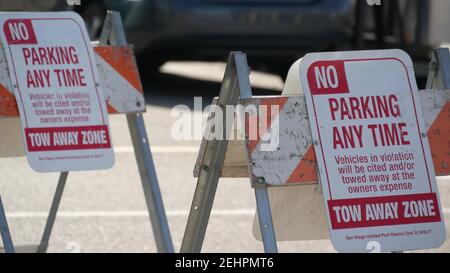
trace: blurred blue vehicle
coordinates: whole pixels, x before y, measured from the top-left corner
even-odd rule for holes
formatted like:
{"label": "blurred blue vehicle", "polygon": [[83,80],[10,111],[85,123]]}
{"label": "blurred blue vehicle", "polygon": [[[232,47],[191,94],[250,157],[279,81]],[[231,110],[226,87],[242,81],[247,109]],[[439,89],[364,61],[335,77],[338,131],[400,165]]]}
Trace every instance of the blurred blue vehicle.
{"label": "blurred blue vehicle", "polygon": [[252,65],[269,68],[275,72],[286,73],[289,63],[312,49],[318,51],[339,49],[351,40],[353,21],[353,0],[348,0],[82,0],[81,6],[74,7],[85,19],[93,39],[99,34],[106,10],[116,10],[121,12],[129,42],[135,46],[140,64],[152,70],[168,60],[222,60],[230,50],[241,50],[247,53]]}
{"label": "blurred blue vehicle", "polygon": [[413,58],[420,74],[426,75],[431,49],[437,46],[450,45],[450,18],[447,14],[450,7],[450,0],[381,0],[379,5],[374,5],[378,1],[358,0],[19,0],[0,0],[0,11],[23,11],[74,10],[83,16],[92,39],[99,36],[107,9],[121,12],[129,42],[135,46],[141,70],[154,71],[164,62],[170,60],[224,60],[230,50],[245,51],[253,68],[270,71],[285,76],[289,65],[295,60],[312,51],[399,48],[406,50]]}

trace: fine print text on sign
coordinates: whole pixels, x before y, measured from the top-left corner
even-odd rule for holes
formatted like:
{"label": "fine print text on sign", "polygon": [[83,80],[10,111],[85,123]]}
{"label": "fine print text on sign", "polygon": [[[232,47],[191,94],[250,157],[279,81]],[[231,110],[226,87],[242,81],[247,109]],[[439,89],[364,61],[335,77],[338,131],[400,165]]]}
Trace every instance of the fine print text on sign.
{"label": "fine print text on sign", "polygon": [[106,106],[99,82],[94,55],[83,20],[75,12],[60,12],[56,13],[0,13],[2,43],[6,54],[11,79],[20,114],[27,157],[31,167],[37,171],[44,172],[105,169],[111,167],[114,161]]}
{"label": "fine print text on sign", "polygon": [[367,251],[367,246],[375,242],[380,245],[382,251],[396,251],[439,247],[445,239],[445,226],[438,196],[435,175],[424,124],[411,60],[407,54],[399,50],[322,53],[307,54],[303,59],[300,65],[301,82],[305,93],[311,127],[328,218],[331,238],[336,249],[342,251]]}

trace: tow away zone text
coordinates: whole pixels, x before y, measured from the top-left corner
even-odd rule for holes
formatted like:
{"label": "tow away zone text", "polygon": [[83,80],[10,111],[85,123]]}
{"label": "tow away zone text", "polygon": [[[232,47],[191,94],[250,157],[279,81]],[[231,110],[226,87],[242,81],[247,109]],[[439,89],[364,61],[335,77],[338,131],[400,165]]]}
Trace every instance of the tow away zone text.
{"label": "tow away zone text", "polygon": [[99,126],[60,127],[50,128],[26,128],[25,130],[27,146],[30,152],[43,151],[72,150],[89,149],[106,148],[110,148],[111,146],[107,125],[101,125]]}

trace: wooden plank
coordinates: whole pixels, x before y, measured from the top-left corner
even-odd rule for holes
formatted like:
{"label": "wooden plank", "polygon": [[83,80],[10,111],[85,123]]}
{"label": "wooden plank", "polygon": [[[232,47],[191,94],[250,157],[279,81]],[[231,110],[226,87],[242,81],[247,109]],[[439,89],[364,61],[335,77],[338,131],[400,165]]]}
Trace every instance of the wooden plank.
{"label": "wooden plank", "polygon": [[264,180],[266,184],[273,185],[294,184],[301,183],[315,183],[317,180],[315,156],[309,154],[311,140],[309,122],[304,98],[301,96],[278,96],[274,97],[256,97],[240,101],[245,108],[246,118],[246,124],[245,129],[248,140],[246,142],[252,176],[256,177]]}
{"label": "wooden plank", "polygon": [[[450,119],[450,90],[436,90],[420,90],[419,95],[421,102],[424,118],[428,132],[428,136],[436,174],[438,176],[450,175],[450,123],[448,122]],[[242,170],[247,167],[247,157],[245,150],[244,141],[232,140],[229,143],[224,166],[222,172],[222,177],[248,177],[248,171],[240,172],[235,172],[239,166]],[[201,160],[200,151],[194,171],[194,176],[198,177],[198,170]],[[307,154],[312,147],[309,142],[310,149],[307,150]],[[204,147],[203,140],[201,147]],[[310,131],[305,133],[310,135]],[[312,181],[314,184],[318,181]]]}
{"label": "wooden plank", "polygon": [[[146,105],[132,46],[128,45],[123,47],[115,46],[98,46],[94,48],[100,80],[107,105],[109,114],[145,112]],[[15,98],[13,92],[4,50],[0,45],[0,130],[2,133],[2,140],[0,143],[0,158],[5,157],[19,157],[25,155],[21,133],[19,114]]]}
{"label": "wooden plank", "polygon": [[450,94],[450,90],[422,90],[419,91],[421,103],[427,130],[427,135],[430,146],[431,153],[436,174],[438,176],[450,175],[450,100],[449,102]]}
{"label": "wooden plank", "polygon": [[[131,45],[125,46],[96,46],[94,49],[98,69],[99,79],[107,105],[109,114],[145,112],[146,107],[138,69],[134,56],[134,52]],[[19,115],[9,74],[5,53],[0,44],[0,118],[18,117]]]}
{"label": "wooden plank", "polygon": [[[322,193],[318,185],[303,185],[299,185],[277,186],[268,188],[271,209],[276,237],[278,241],[320,240],[329,238],[328,228],[325,215],[323,198]],[[261,236],[259,222],[256,214],[255,216],[252,231],[256,239],[260,241],[262,240]]]}
{"label": "wooden plank", "polygon": [[20,157],[25,155],[24,144],[23,139],[21,135],[22,133],[22,129],[20,125],[20,120],[18,116],[13,118],[0,118],[0,132],[2,132],[2,137],[0,143],[0,158],[7,157]]}
{"label": "wooden plank", "polygon": [[[225,155],[224,166],[221,173],[221,177],[236,178],[242,178],[249,177],[248,164],[244,141],[242,140],[230,140],[228,143],[228,147]],[[200,147],[198,156],[195,164],[193,173],[194,177],[198,177],[201,164],[205,150],[206,142],[203,138]],[[234,136],[238,135],[236,123],[233,123],[233,132]],[[214,98],[211,104],[216,104],[217,98]]]}
{"label": "wooden plank", "polygon": [[[221,177],[232,178],[244,178],[249,177],[249,173],[247,159],[245,149],[244,141],[240,140],[229,140],[227,151],[225,155],[224,166],[222,170]],[[194,177],[198,177],[200,165],[201,160],[204,149],[204,145],[201,145],[199,153],[194,169]]]}

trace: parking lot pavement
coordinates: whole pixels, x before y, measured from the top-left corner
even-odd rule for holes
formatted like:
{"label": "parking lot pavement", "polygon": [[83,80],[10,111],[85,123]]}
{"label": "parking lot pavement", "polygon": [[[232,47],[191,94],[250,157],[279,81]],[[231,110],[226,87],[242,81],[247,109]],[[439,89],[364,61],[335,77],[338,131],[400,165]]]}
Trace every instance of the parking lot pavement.
{"label": "parking lot pavement", "polygon": [[[58,216],[50,242],[49,252],[155,252],[156,248],[153,239],[125,117],[121,116],[111,116],[110,120],[116,154],[116,164],[112,169],[103,171],[70,173]],[[175,248],[179,250],[196,182],[192,175],[200,140],[176,141],[171,137],[171,126],[175,119],[171,115],[172,106],[183,104],[193,107],[193,96],[201,96],[205,107],[218,92],[224,68],[224,63],[168,63],[162,69],[163,73],[154,79],[145,77],[144,86],[147,96],[147,111],[144,115]],[[2,175],[0,182],[0,192],[6,208],[13,239],[17,245],[38,244],[56,185],[58,174],[38,174],[31,170],[25,158],[0,159],[0,171]],[[254,194],[247,179],[222,179],[219,186],[204,244],[203,252],[263,252],[262,244],[253,238],[251,231],[255,208]],[[290,242],[279,242],[279,252],[334,252],[329,240],[320,241]],[[261,73],[254,73],[251,78],[257,94],[277,94],[282,88],[282,80],[277,76]],[[445,209],[446,222],[448,232],[450,224],[450,177],[445,177],[438,180],[442,204]],[[450,240],[447,234],[447,240],[443,247],[432,251],[450,252]],[[193,115],[202,115],[199,111]]]}

